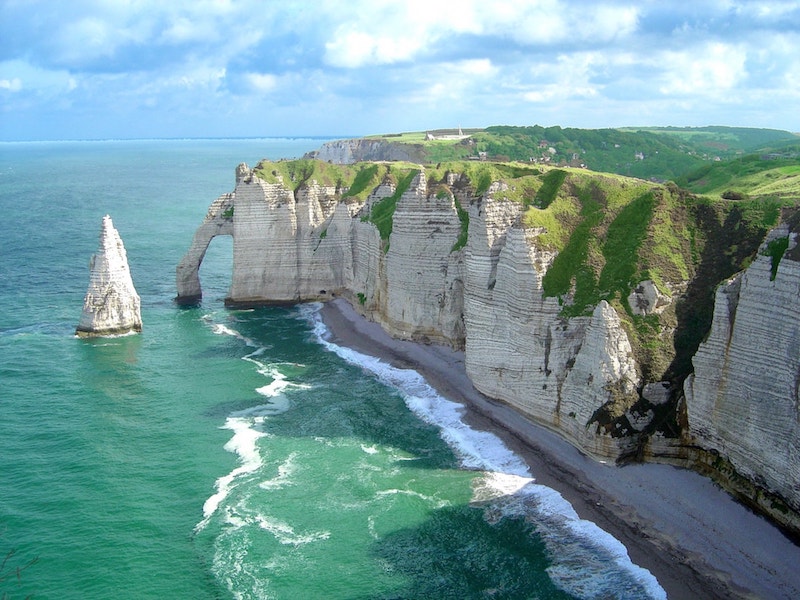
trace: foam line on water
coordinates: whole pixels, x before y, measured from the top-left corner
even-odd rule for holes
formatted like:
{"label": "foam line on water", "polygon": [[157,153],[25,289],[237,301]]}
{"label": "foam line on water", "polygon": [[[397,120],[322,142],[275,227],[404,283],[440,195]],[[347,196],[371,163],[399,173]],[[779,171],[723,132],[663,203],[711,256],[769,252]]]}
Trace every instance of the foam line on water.
{"label": "foam line on water", "polygon": [[256,515],[256,521],[259,527],[271,533],[281,544],[286,545],[298,546],[321,540],[327,540],[330,536],[330,532],[326,531],[322,531],[298,534],[291,525],[284,522],[265,515]]}
{"label": "foam line on water", "polygon": [[[485,471],[485,476],[478,486],[478,499],[504,498],[507,514],[522,514],[526,511],[534,511],[543,522],[545,543],[550,547],[554,564],[547,570],[554,583],[566,591],[580,598],[597,598],[607,591],[603,586],[604,581],[612,578],[597,569],[583,569],[588,555],[599,553],[603,558],[598,569],[612,561],[622,574],[630,578],[635,589],[631,598],[644,593],[650,598],[659,600],[666,599],[666,593],[652,574],[631,561],[624,545],[591,521],[580,519],[571,504],[556,491],[536,483],[524,461],[505,446],[497,436],[489,432],[474,430],[462,421],[465,406],[441,397],[417,371],[396,368],[378,359],[330,342],[329,333],[319,314],[320,303],[300,306],[299,315],[310,323],[317,342],[344,360],[371,372],[382,382],[400,392],[409,408],[424,421],[437,426],[443,439],[456,453],[465,468]],[[567,534],[578,541],[575,551],[563,552],[562,541]]]}
{"label": "foam line on water", "polygon": [[237,479],[257,471],[264,465],[258,446],[258,440],[266,435],[260,428],[266,417],[284,412],[289,409],[289,399],[282,393],[289,388],[306,388],[310,386],[290,382],[277,366],[281,363],[274,364],[266,363],[257,359],[268,349],[226,325],[213,322],[212,315],[204,315],[203,320],[209,323],[214,333],[233,337],[243,342],[246,346],[255,349],[241,358],[255,365],[258,373],[270,379],[270,383],[256,388],[256,392],[268,399],[267,403],[251,407],[231,413],[222,428],[233,430],[233,436],[224,446],[225,450],[236,454],[239,459],[239,465],[226,475],[218,479],[215,484],[216,492],[205,501],[203,508],[203,519],[195,526],[195,532],[204,529],[235,486]]}
{"label": "foam line on water", "polygon": [[376,492],[376,497],[381,498],[395,496],[404,496],[421,500],[428,506],[437,509],[448,507],[451,505],[449,501],[443,500],[434,496],[427,495],[413,490],[401,489],[391,488],[393,489],[380,490]]}
{"label": "foam line on water", "polygon": [[283,463],[278,466],[278,472],[277,476],[271,479],[265,480],[260,483],[259,487],[263,489],[279,489],[293,484],[292,476],[296,471],[296,460],[298,456],[298,452],[292,452]]}
{"label": "foam line on water", "polygon": [[236,505],[226,506],[223,512],[223,519],[228,528],[228,536],[233,531],[245,528],[256,526],[260,529],[269,532],[281,545],[290,545],[296,547],[317,541],[324,540],[330,538],[330,532],[325,530],[298,533],[293,526],[282,520],[253,509],[247,499],[242,499]]}
{"label": "foam line on water", "polygon": [[262,465],[262,460],[257,445],[257,440],[267,434],[252,428],[252,419],[240,417],[228,417],[223,428],[232,430],[234,433],[231,439],[225,444],[224,449],[235,454],[239,457],[240,465],[227,474],[216,481],[216,492],[205,501],[203,508],[203,519],[195,528],[196,532],[204,529],[222,502],[226,499],[234,485],[235,479],[258,470]]}

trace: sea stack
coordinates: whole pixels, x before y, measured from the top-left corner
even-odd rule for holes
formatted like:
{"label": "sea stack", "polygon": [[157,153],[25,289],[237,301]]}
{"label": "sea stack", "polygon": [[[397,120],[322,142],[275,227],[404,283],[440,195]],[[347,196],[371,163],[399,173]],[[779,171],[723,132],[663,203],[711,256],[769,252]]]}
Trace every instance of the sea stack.
{"label": "sea stack", "polygon": [[90,282],[85,296],[82,315],[75,334],[81,337],[110,336],[141,332],[142,328],[139,296],[134,288],[123,243],[118,231],[114,228],[111,217],[107,214],[103,219],[101,227],[99,249],[90,259]]}

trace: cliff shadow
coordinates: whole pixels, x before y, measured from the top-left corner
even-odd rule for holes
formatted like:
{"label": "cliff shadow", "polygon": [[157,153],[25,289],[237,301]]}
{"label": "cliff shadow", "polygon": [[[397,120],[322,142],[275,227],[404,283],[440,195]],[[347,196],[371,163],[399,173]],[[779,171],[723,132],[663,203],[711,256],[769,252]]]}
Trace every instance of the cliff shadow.
{"label": "cliff shadow", "polygon": [[408,583],[402,588],[379,596],[366,596],[361,600],[428,598],[550,598],[556,600],[572,598],[555,586],[545,570],[551,564],[545,544],[537,534],[535,525],[523,516],[506,516],[491,524],[486,518],[484,506],[463,505],[437,509],[422,523],[414,527],[400,529],[387,534],[374,543],[372,551],[391,573],[401,573]]}
{"label": "cliff shadow", "polygon": [[682,389],[683,380],[693,371],[692,360],[700,344],[706,337],[710,329],[713,316],[715,293],[719,284],[744,269],[755,254],[768,231],[768,227],[749,218],[740,205],[732,205],[726,213],[711,204],[698,203],[693,207],[697,229],[695,244],[699,247],[699,259],[696,273],[689,283],[686,292],[676,305],[677,325],[674,336],[675,357],[666,372],[665,379],[673,383],[673,389]]}

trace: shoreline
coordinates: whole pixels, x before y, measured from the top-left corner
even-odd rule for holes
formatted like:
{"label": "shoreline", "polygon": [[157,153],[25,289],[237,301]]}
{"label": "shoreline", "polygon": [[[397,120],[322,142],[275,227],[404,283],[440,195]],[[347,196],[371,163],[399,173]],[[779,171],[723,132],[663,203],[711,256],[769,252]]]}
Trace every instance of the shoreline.
{"label": "shoreline", "polygon": [[625,545],[632,561],[653,574],[672,600],[749,598],[800,598],[800,549],[771,524],[738,503],[708,479],[692,471],[666,465],[648,463],[619,467],[598,462],[583,454],[552,431],[524,419],[509,405],[490,399],[474,389],[464,369],[464,353],[445,347],[393,339],[377,324],[366,320],[343,298],[324,303],[320,315],[335,343],[384,360],[396,367],[417,370],[441,396],[466,406],[463,421],[475,429],[492,432],[528,464],[536,482],[558,491],[572,505],[581,518],[592,521]]}

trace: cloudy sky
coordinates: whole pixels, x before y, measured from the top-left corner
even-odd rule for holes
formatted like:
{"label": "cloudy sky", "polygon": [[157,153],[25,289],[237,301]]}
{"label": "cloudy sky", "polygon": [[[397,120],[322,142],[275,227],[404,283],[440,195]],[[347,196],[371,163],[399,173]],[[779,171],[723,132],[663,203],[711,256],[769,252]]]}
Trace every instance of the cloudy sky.
{"label": "cloudy sky", "polygon": [[171,137],[349,136],[450,127],[481,127],[495,124],[571,126],[593,128],[632,125],[739,125],[800,131],[800,3],[796,0],[451,0],[0,0],[0,140]]}

